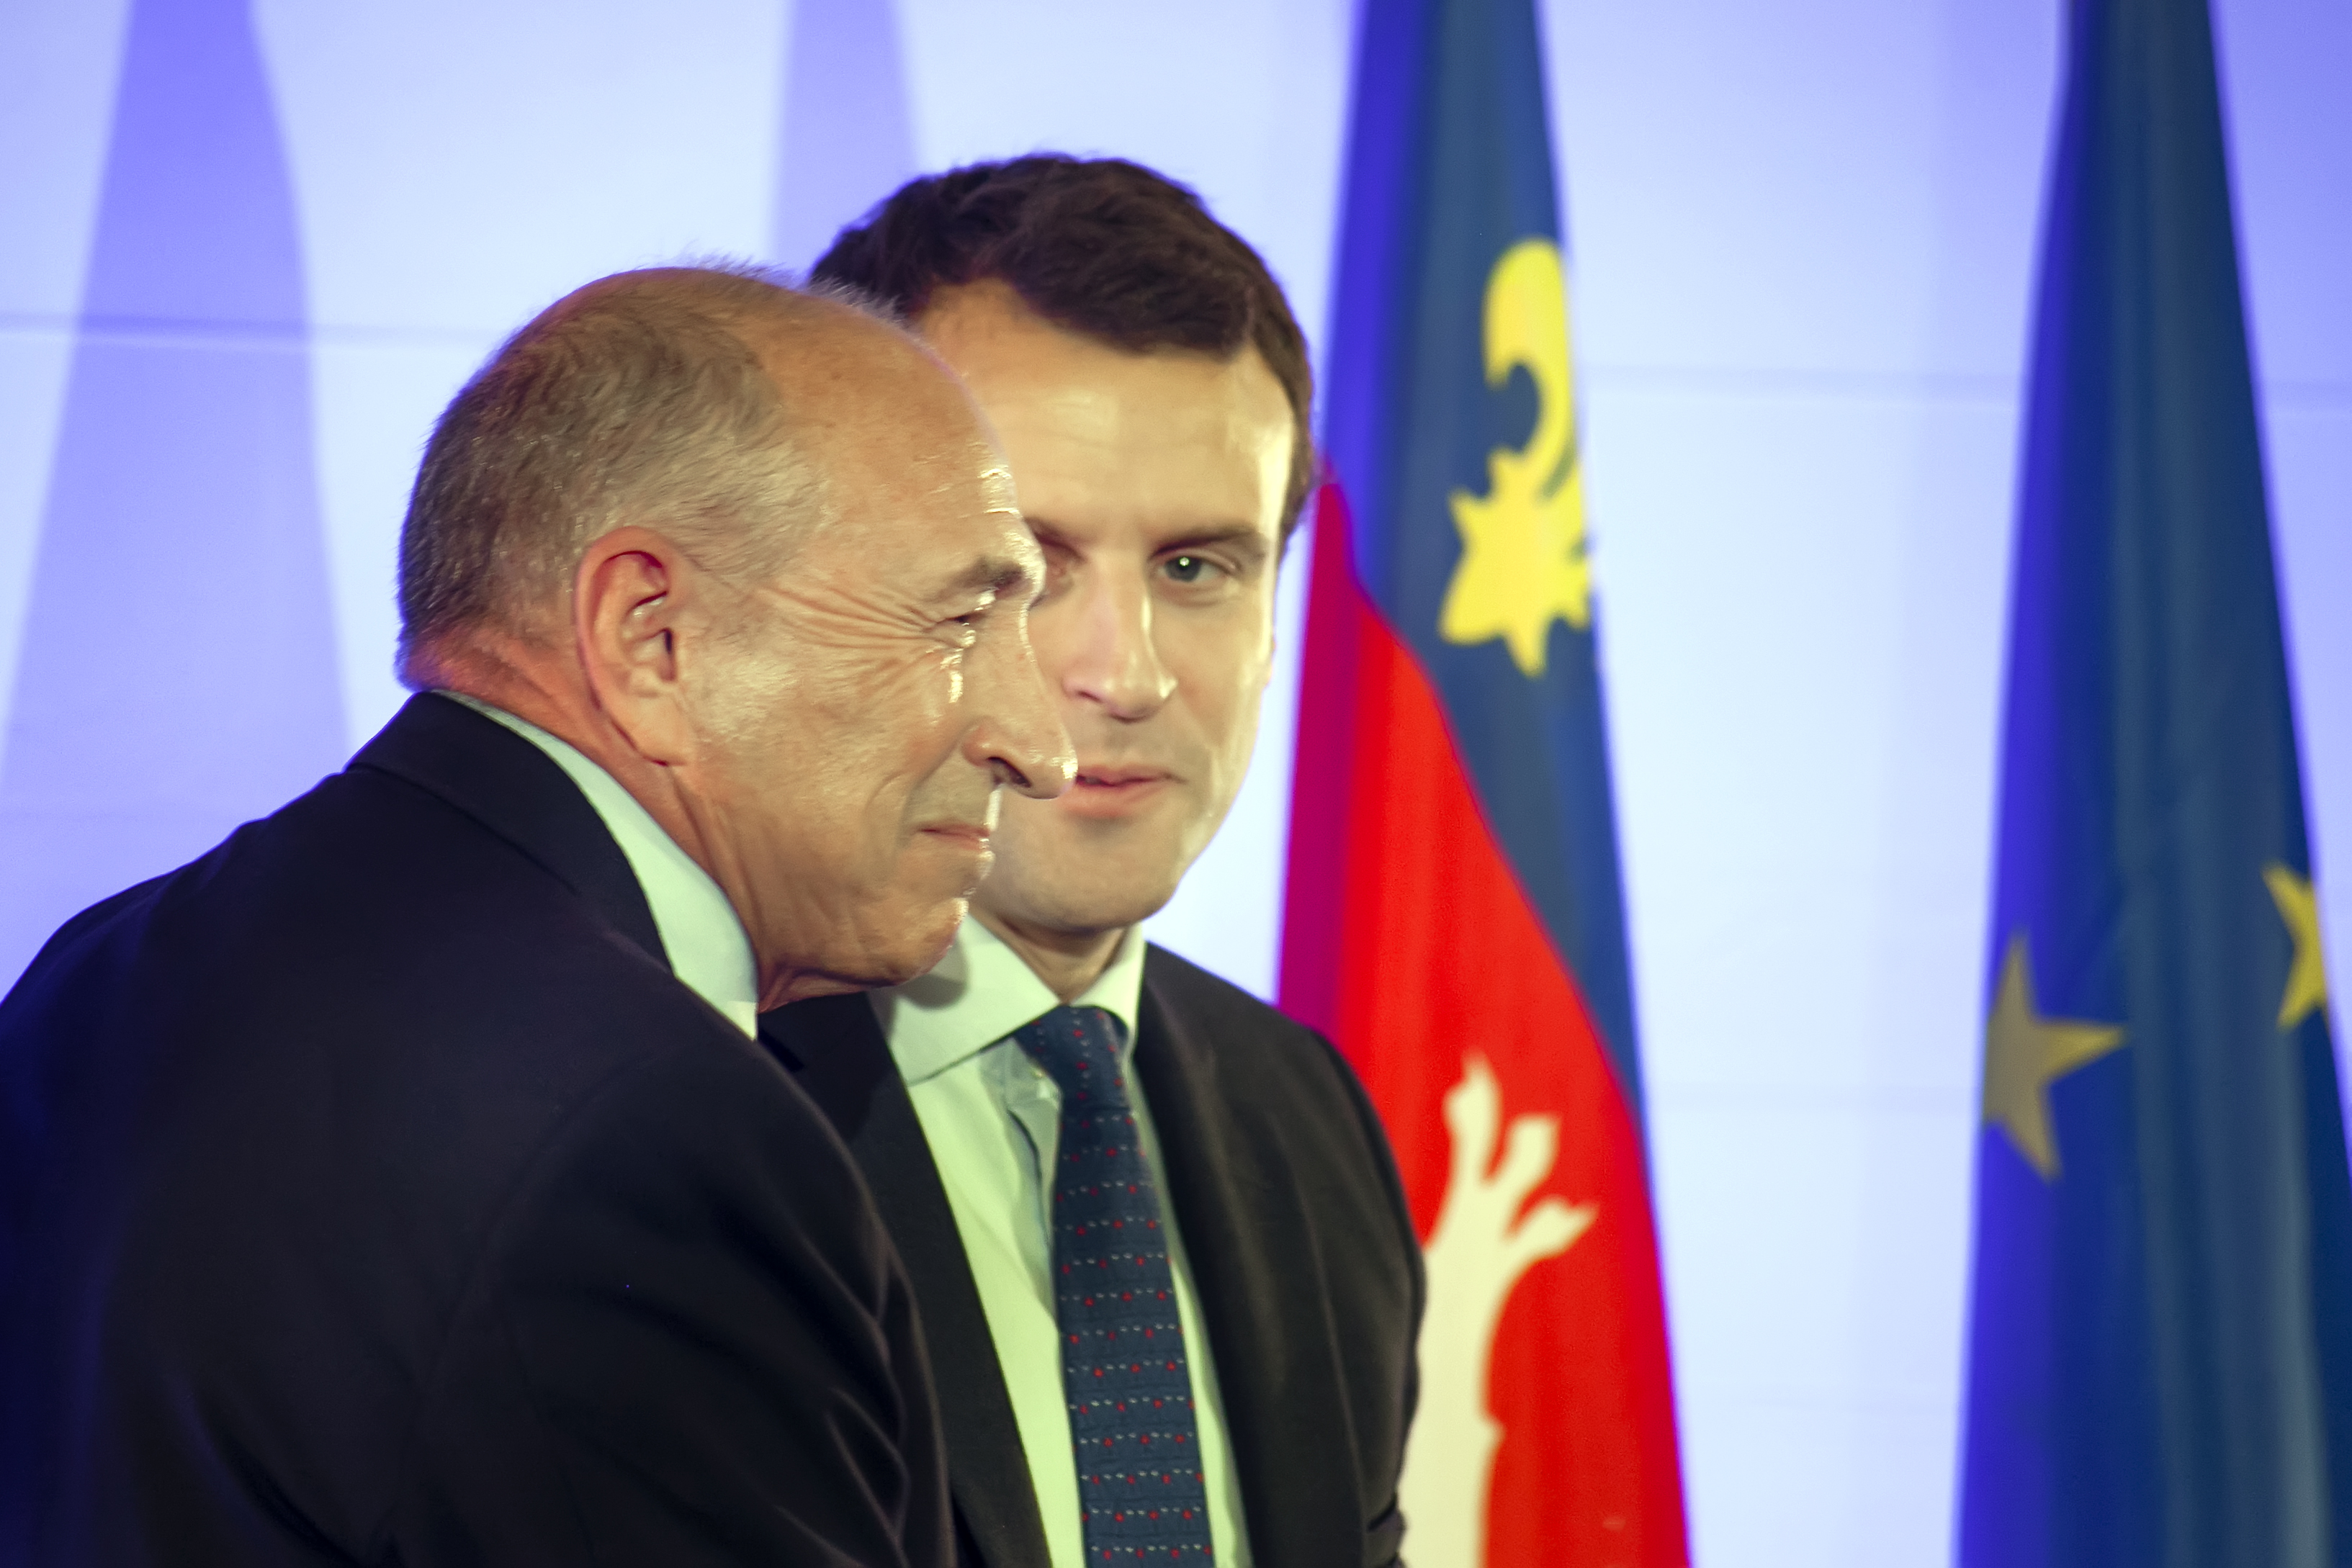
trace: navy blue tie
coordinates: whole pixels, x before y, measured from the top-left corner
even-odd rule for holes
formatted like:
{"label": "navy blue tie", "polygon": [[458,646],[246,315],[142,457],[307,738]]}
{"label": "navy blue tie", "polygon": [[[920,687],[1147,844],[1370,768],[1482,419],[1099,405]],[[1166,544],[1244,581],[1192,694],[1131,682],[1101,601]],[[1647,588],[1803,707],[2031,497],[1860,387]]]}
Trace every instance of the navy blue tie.
{"label": "navy blue tie", "polygon": [[1167,1248],[1162,1205],[1141,1150],[1121,1056],[1121,1025],[1103,1009],[1059,1007],[1015,1032],[1016,1040],[1056,1083],[1061,1096],[1057,1166],[1053,1183],[1053,1259],[1067,1398],[1089,1563],[1204,1563],[1213,1556],[1188,1362]]}

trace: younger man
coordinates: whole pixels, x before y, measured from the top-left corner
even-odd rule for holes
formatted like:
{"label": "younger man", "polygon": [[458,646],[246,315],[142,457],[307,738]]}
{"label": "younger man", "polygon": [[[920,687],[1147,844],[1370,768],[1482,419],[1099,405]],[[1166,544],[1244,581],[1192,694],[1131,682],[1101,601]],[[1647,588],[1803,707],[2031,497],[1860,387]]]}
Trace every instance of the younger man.
{"label": "younger man", "polygon": [[1351,1072],[1320,1037],[1140,936],[1222,821],[1246,769],[1272,655],[1275,574],[1314,474],[1305,345],[1262,261],[1183,188],[1133,163],[1037,156],[913,181],[839,239],[814,273],[892,304],[965,381],[1003,441],[1048,575],[1030,633],[1078,758],[1075,786],[1058,800],[1006,800],[994,868],[947,959],[920,981],[771,1013],[765,1025],[856,1153],[914,1281],[943,1408],[961,1558],[1000,1568],[1144,1561],[1354,1568],[1394,1560],[1403,1529],[1396,1500],[1423,1291],[1418,1249],[1382,1134]]}

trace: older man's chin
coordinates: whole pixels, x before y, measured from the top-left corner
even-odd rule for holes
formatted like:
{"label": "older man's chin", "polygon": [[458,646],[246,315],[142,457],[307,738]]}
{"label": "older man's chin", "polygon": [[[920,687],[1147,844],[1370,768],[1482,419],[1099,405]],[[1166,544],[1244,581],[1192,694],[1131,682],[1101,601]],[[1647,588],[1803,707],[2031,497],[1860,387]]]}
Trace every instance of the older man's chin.
{"label": "older man's chin", "polygon": [[969,914],[969,893],[957,896],[908,921],[903,943],[876,946],[877,963],[871,977],[863,980],[866,988],[902,984],[929,972],[943,958],[960,926]]}
{"label": "older man's chin", "polygon": [[961,894],[905,912],[883,928],[862,933],[854,951],[835,952],[824,967],[800,971],[791,977],[787,987],[761,998],[762,1010],[815,997],[873,989],[905,983],[930,971],[944,956],[969,908],[969,894]]}

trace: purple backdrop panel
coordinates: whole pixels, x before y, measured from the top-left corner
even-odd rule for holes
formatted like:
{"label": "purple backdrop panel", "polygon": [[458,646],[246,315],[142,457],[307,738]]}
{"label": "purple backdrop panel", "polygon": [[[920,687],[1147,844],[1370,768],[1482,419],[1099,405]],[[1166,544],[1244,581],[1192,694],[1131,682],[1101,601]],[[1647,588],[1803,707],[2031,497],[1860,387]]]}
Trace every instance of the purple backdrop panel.
{"label": "purple backdrop panel", "polygon": [[771,260],[786,267],[804,269],[824,251],[838,232],[916,172],[898,23],[892,0],[800,0],[793,7],[785,73],[778,192],[772,222]]}
{"label": "purple backdrop panel", "polygon": [[314,477],[303,277],[286,164],[247,11],[241,0],[140,0],[129,28],[93,249],[24,630],[0,794],[0,979],[11,982],[51,929],[80,906],[199,853],[237,822],[271,809],[336,765],[344,745]]}

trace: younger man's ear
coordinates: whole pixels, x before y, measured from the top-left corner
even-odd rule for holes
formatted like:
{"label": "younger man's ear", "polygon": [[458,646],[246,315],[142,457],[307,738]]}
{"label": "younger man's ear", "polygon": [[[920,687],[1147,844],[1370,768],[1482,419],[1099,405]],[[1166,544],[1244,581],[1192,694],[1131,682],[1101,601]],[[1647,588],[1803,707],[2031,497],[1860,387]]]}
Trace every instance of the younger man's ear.
{"label": "younger man's ear", "polygon": [[580,561],[574,583],[574,630],[584,675],[596,700],[626,741],[652,764],[672,765],[691,760],[694,736],[680,698],[677,631],[695,580],[692,564],[667,538],[650,529],[630,525],[593,540]]}

